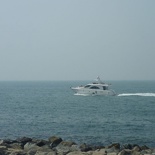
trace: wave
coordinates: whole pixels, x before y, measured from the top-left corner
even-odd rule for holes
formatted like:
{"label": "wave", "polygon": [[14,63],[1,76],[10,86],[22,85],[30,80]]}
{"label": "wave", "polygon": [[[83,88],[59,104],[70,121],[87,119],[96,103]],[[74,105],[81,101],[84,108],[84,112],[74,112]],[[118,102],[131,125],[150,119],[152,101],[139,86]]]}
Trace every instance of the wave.
{"label": "wave", "polygon": [[123,94],[118,94],[118,96],[142,96],[151,97],[155,97],[155,93],[121,93]]}
{"label": "wave", "polygon": [[84,96],[90,96],[92,95],[86,94],[82,94],[76,93],[73,95]]}

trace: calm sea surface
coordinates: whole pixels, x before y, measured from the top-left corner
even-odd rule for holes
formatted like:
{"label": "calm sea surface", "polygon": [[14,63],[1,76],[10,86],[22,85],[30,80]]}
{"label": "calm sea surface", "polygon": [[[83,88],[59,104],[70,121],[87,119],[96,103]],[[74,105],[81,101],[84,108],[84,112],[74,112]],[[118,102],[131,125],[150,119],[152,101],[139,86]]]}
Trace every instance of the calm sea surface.
{"label": "calm sea surface", "polygon": [[155,146],[155,81],[110,81],[112,84],[112,88],[119,94],[116,96],[82,96],[74,95],[70,87],[88,83],[90,81],[53,81],[49,82],[0,82],[0,138],[8,138],[13,139],[24,136],[40,138],[46,139],[51,136],[56,135],[65,140],[71,140],[77,143],[83,143],[100,145],[100,144],[104,145],[109,144],[114,142],[118,142],[122,144],[126,143]]}

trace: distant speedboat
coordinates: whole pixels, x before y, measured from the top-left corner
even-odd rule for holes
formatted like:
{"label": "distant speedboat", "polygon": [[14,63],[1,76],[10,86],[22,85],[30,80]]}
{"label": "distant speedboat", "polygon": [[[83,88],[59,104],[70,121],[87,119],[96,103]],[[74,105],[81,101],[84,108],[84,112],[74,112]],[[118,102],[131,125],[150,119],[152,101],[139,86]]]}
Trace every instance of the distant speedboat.
{"label": "distant speedboat", "polygon": [[97,79],[93,83],[85,85],[86,86],[71,87],[71,88],[75,93],[81,95],[79,94],[84,95],[101,95],[110,96],[108,95],[112,96],[116,95],[115,91],[111,89],[109,89],[109,85],[111,84],[107,84],[101,81],[99,77],[97,77]]}

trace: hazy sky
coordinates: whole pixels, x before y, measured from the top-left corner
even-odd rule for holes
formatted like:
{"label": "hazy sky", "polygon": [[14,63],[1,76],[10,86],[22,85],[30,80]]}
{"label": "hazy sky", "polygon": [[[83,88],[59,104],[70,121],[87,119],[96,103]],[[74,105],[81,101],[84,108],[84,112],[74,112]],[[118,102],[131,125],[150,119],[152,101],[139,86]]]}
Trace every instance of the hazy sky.
{"label": "hazy sky", "polygon": [[155,80],[155,0],[0,0],[0,80],[90,80],[95,78],[99,75],[102,79],[111,80]]}

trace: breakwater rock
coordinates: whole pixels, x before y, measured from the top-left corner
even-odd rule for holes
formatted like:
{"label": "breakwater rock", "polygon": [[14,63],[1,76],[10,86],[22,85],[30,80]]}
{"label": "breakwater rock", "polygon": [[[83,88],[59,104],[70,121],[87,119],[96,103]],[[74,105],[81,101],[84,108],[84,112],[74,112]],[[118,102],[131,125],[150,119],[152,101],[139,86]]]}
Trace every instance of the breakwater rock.
{"label": "breakwater rock", "polygon": [[48,140],[38,139],[26,137],[19,138],[15,140],[7,140],[9,139],[0,140],[0,155],[155,155],[155,148],[150,148],[146,146],[140,146],[136,144],[134,145],[131,144],[121,145],[119,143],[115,143],[108,146],[92,146],[85,144],[78,145],[74,142],[70,141],[66,141],[62,140],[62,138],[54,136],[48,138]]}

